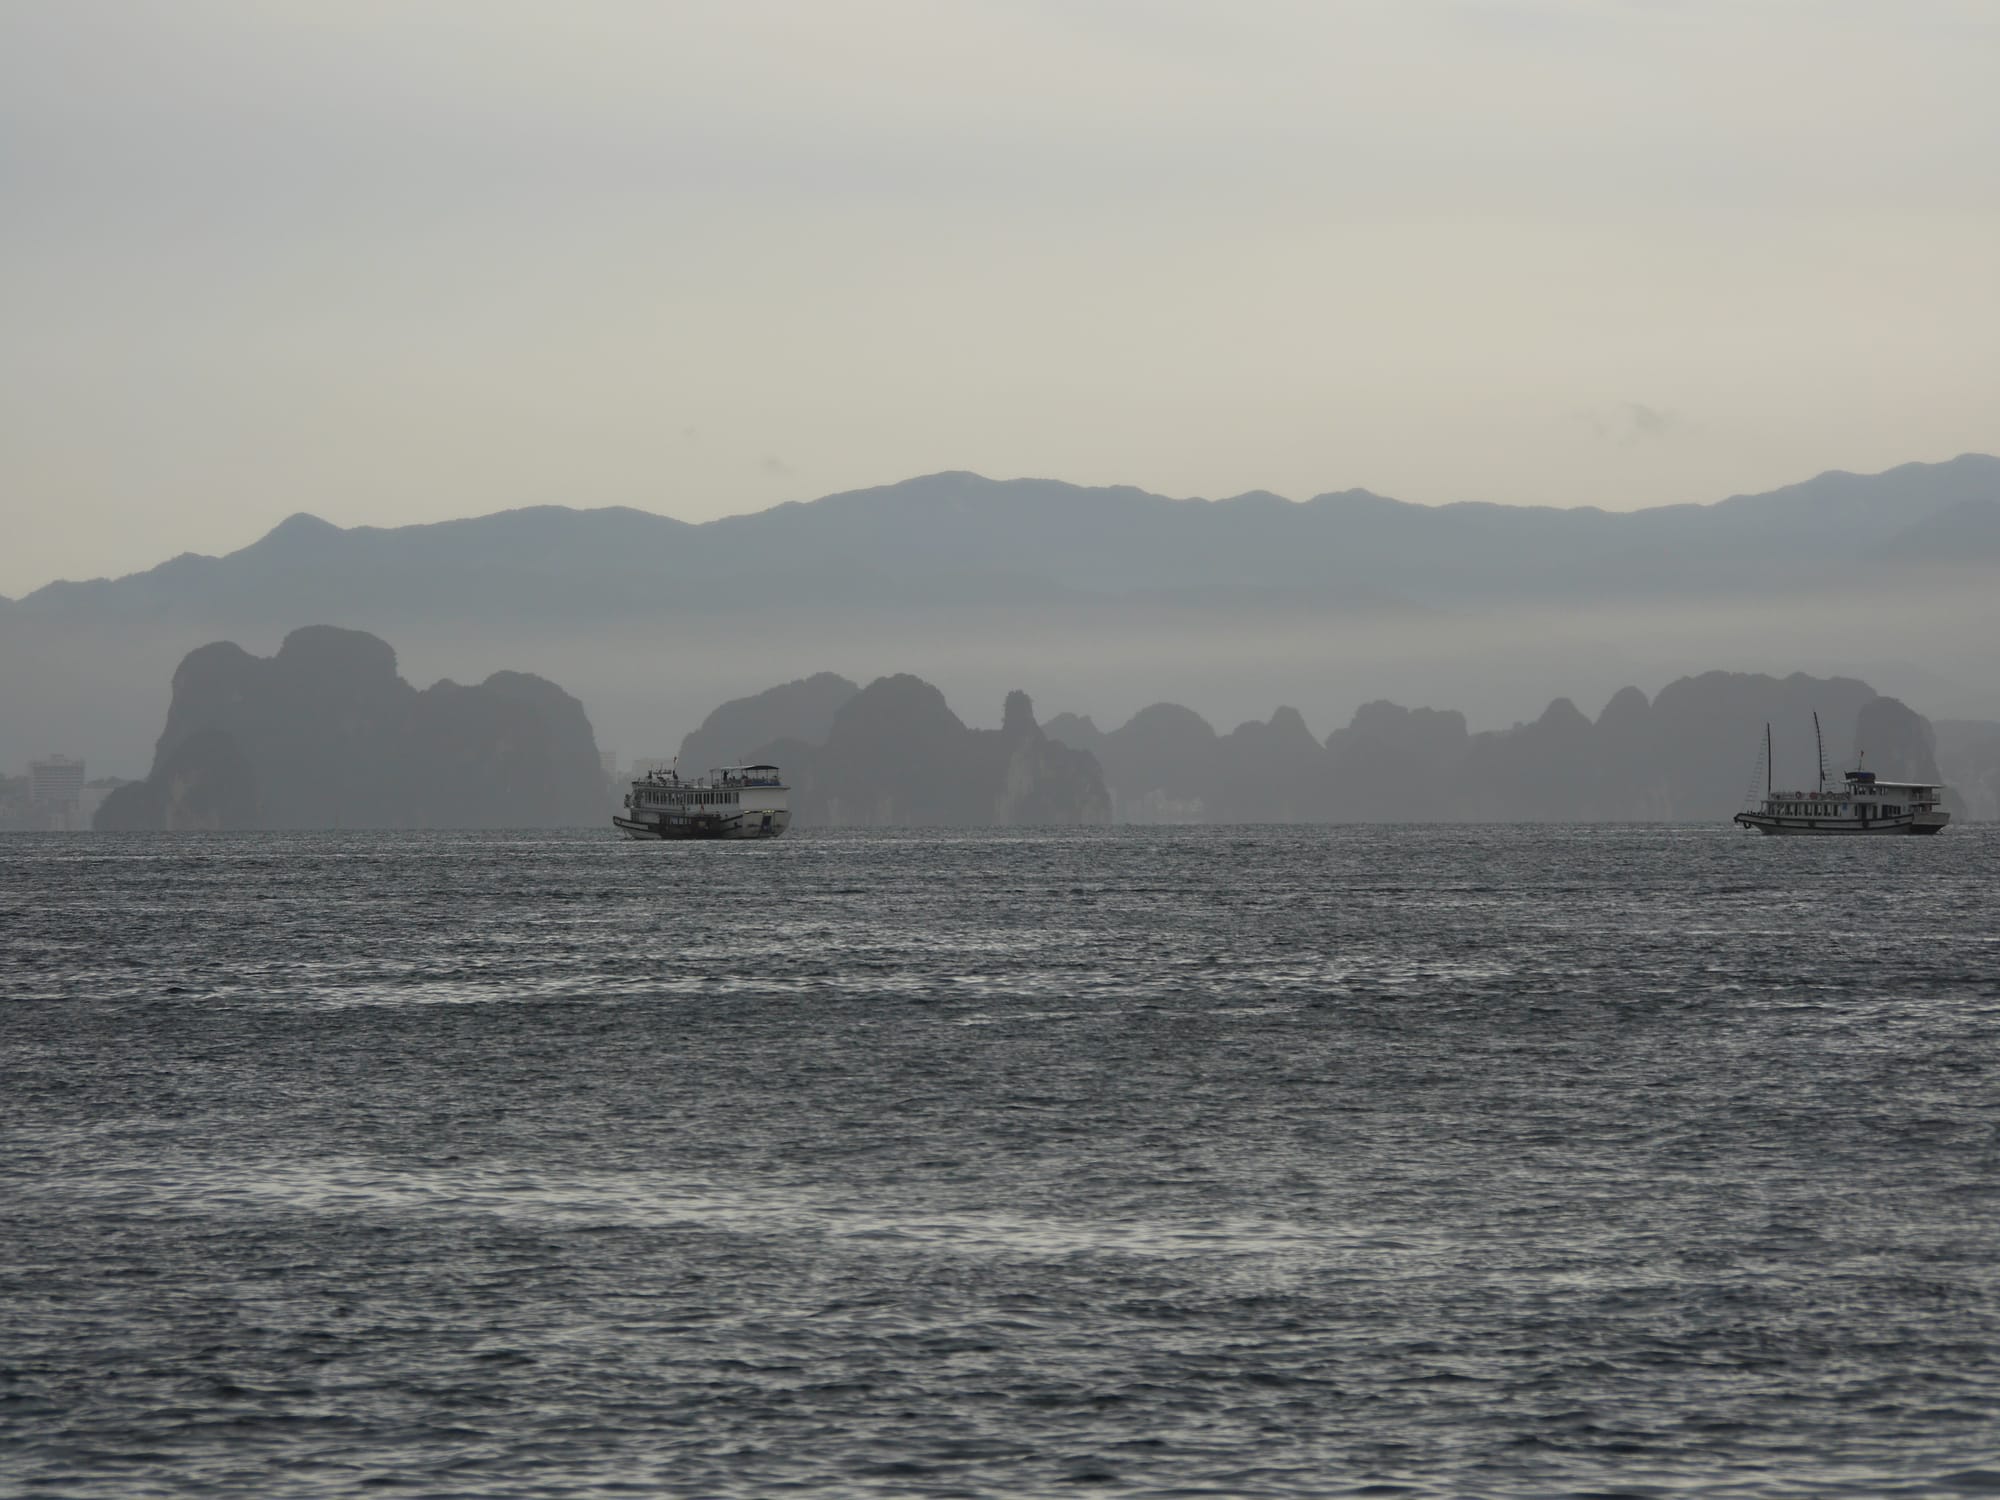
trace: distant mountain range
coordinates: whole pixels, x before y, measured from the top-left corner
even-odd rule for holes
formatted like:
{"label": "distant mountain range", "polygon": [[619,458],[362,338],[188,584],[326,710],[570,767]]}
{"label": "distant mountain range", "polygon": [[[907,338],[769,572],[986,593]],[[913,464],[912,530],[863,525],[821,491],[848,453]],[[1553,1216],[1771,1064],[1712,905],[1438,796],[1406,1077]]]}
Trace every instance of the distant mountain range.
{"label": "distant mountain range", "polygon": [[584,702],[602,742],[627,755],[662,753],[714,702],[819,668],[914,674],[982,704],[1024,687],[1043,703],[1122,715],[1166,697],[1228,722],[1286,700],[1326,723],[1375,698],[1454,704],[1478,720],[1510,722],[1560,689],[1586,697],[1708,666],[1860,676],[1956,719],[2000,719],[2000,667],[1991,654],[2000,548],[2000,458],[1969,456],[1867,476],[1834,473],[1766,494],[1632,512],[1468,504],[1418,507],[1354,489],[1297,503],[1259,492],[1216,501],[1170,499],[1136,490],[946,473],[696,525],[634,510],[539,507],[426,526],[342,528],[299,514],[227,557],[184,555],[126,578],[53,583],[0,608],[0,771],[52,750],[87,756],[93,773],[137,774],[167,706],[167,682],[185,652],[222,636],[270,652],[297,626],[322,623],[383,634],[425,675],[522,669],[562,682]]}
{"label": "distant mountain range", "polygon": [[[1713,672],[1671,683],[1653,699],[1628,686],[1592,720],[1565,697],[1509,731],[1471,732],[1461,712],[1371,702],[1321,742],[1290,707],[1221,734],[1185,705],[1155,703],[1108,733],[1073,713],[1039,724],[1025,692],[1008,693],[998,730],[965,725],[935,685],[903,673],[864,686],[827,672],[722,704],[682,743],[680,763],[690,773],[743,760],[782,767],[799,826],[956,827],[1185,822],[1722,821],[1743,804],[1766,722],[1778,731],[1773,777],[1780,786],[1812,786],[1820,766],[1804,727],[1819,713],[1834,773],[1859,759],[1891,779],[1957,780],[1953,811],[1991,817],[2000,780],[2000,737],[1995,726],[1954,726],[1955,763],[1941,774],[1938,732],[1920,715],[1858,681]],[[606,780],[584,707],[551,681],[504,671],[471,688],[445,681],[419,692],[399,675],[393,648],[368,633],[316,625],[293,631],[270,659],[218,641],[191,651],[173,675],[171,707],[147,777],[114,790],[94,819],[100,831],[604,826],[621,790]]]}
{"label": "distant mountain range", "polygon": [[[722,705],[682,744],[681,765],[697,769],[747,759],[777,762],[806,792],[798,814],[802,825],[1117,822],[1136,823],[1725,821],[1744,806],[1769,723],[1774,729],[1773,781],[1780,787],[1814,788],[1818,772],[1812,715],[1821,719],[1827,768],[1835,777],[1860,759],[1887,778],[1939,782],[1939,737],[1927,719],[1858,680],[1711,672],[1673,682],[1653,698],[1630,686],[1615,694],[1594,720],[1562,697],[1535,719],[1502,731],[1471,732],[1462,712],[1370,703],[1321,742],[1294,708],[1220,732],[1183,704],[1155,703],[1107,733],[1085,717],[1063,713],[1037,727],[1026,695],[1011,694],[1002,731],[966,731],[934,687],[910,677],[884,678],[865,688],[823,673]],[[1984,747],[1964,747],[1956,766],[1965,787],[1950,799],[1956,814],[1992,818],[2000,752],[2000,734]]]}
{"label": "distant mountain range", "polygon": [[341,528],[307,514],[293,515],[255,543],[221,558],[187,554],[125,578],[53,583],[15,602],[33,615],[193,619],[216,624],[289,622],[369,611],[396,618],[576,622],[701,612],[1086,603],[1229,607],[1458,608],[1477,603],[1722,595],[1854,582],[1869,570],[2000,564],[2000,457],[1969,454],[1941,464],[1910,464],[1869,477],[1835,472],[1770,493],[1627,512],[1479,504],[1413,505],[1352,489],[1297,503],[1260,491],[1216,501],[1171,499],[1128,487],[1096,488],[950,472],[695,525],[628,508],[536,507],[423,526]]}

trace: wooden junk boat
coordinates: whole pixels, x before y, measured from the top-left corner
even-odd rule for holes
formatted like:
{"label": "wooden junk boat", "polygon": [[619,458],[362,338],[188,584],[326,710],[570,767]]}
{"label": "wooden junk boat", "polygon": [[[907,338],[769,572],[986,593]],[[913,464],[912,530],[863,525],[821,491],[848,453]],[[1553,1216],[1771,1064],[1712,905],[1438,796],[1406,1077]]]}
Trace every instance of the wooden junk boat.
{"label": "wooden junk boat", "polygon": [[1860,766],[1843,774],[1838,785],[1830,787],[1817,713],[1813,716],[1819,752],[1819,786],[1815,791],[1780,791],[1772,786],[1770,727],[1767,723],[1764,756],[1766,791],[1760,806],[1736,814],[1734,823],[1770,835],[1857,835],[1936,834],[1950,822],[1950,814],[1939,806],[1943,788],[1932,784],[1886,781]]}

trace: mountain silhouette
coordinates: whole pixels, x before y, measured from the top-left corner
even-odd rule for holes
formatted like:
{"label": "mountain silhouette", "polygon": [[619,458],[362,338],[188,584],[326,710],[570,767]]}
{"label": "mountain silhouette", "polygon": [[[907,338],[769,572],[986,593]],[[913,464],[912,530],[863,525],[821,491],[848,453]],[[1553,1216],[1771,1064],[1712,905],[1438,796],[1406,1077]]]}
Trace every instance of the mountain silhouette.
{"label": "mountain silhouette", "polygon": [[848,694],[820,736],[810,736],[810,723],[845,680],[821,674],[720,707],[686,744],[707,743],[718,726],[790,718],[793,733],[759,745],[749,758],[778,764],[790,785],[794,821],[801,826],[855,827],[1065,825],[1109,822],[1112,807],[1095,757],[1048,737],[1036,723],[1030,699],[1018,691],[1007,695],[1000,730],[971,730],[952,712],[939,688],[908,673],[884,677]]}
{"label": "mountain silhouette", "polygon": [[[1154,704],[1108,734],[1075,714],[1051,719],[1049,733],[1098,756],[1119,820],[1139,822],[1432,821],[1722,821],[1742,806],[1767,722],[1774,726],[1776,784],[1811,787],[1817,776],[1811,715],[1820,713],[1829,771],[1836,776],[1866,752],[1868,765],[1895,779],[1941,781],[1936,733],[1924,717],[1857,680],[1713,672],[1675,681],[1650,701],[1636,687],[1620,690],[1593,721],[1568,698],[1556,698],[1539,717],[1504,731],[1469,732],[1462,713],[1378,701],[1365,705],[1320,745],[1292,709],[1219,736],[1200,716],[1177,704]],[[1983,778],[1982,763],[1967,754],[1968,773]]]}
{"label": "mountain silhouette", "polygon": [[274,829],[564,826],[595,823],[609,815],[593,733],[579,703],[551,682],[522,673],[497,673],[475,687],[443,680],[421,693],[397,675],[395,654],[384,640],[359,632],[317,625],[294,630],[273,658],[257,658],[231,642],[214,643],[189,654],[175,674],[172,705],[147,779],[114,790],[97,812],[96,827],[107,830]]}
{"label": "mountain silhouette", "polygon": [[[981,702],[1025,686],[1046,702],[1104,702],[1115,685],[1236,719],[1280,700],[1324,716],[1372,699],[1451,701],[1479,722],[1506,722],[1562,684],[1579,697],[1717,660],[1744,667],[1799,662],[1824,675],[1861,674],[1968,719],[2000,706],[2000,675],[1983,643],[2000,515],[2000,459],[1968,455],[1869,475],[1833,473],[1765,494],[1631,512],[1479,504],[1415,506],[1353,488],[1295,503],[1261,491],[1213,501],[951,471],[696,525],[634,509],[541,506],[412,527],[340,527],[301,513],[226,557],[183,555],[126,578],[54,583],[0,607],[0,766],[67,744],[110,771],[130,773],[166,709],[166,683],[185,652],[222,637],[265,651],[308,619],[395,639],[408,660],[532,670],[575,692],[610,745],[660,753],[737,684],[797,677],[805,665],[896,661]],[[1738,649],[1719,655],[1718,622],[1733,620]],[[741,743],[703,748],[733,759]]]}
{"label": "mountain silhouette", "polygon": [[682,740],[678,762],[687,774],[698,775],[712,768],[743,763],[749,752],[784,739],[816,744],[825,740],[842,708],[861,691],[857,684],[834,673],[824,672],[741,699],[732,700],[716,708],[696,730]]}
{"label": "mountain silhouette", "polygon": [[163,612],[206,620],[367,607],[406,617],[605,619],[693,607],[713,611],[891,603],[1034,604],[1094,599],[1242,604],[1253,599],[1456,605],[1470,599],[1579,597],[1753,587],[1883,555],[1913,560],[1908,538],[1934,523],[1943,537],[1991,537],[2000,505],[2000,458],[1967,454],[1943,464],[1912,464],[1867,477],[1835,472],[1767,494],[1626,512],[1468,503],[1422,507],[1351,489],[1295,503],[1261,491],[1216,501],[1175,500],[1127,487],[1083,487],[1050,480],[996,480],[953,471],[695,525],[626,507],[586,510],[544,506],[401,528],[342,527],[299,513],[242,550],[217,558],[188,554],[122,579],[51,583],[17,602],[31,614]]}

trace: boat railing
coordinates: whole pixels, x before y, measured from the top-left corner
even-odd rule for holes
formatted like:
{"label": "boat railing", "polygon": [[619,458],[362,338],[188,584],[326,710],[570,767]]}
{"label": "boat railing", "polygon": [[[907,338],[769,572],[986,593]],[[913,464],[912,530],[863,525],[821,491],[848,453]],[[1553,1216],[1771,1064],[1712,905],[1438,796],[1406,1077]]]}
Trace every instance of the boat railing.
{"label": "boat railing", "polygon": [[669,769],[655,769],[647,772],[637,780],[646,784],[686,790],[734,789],[748,787],[782,787],[782,775],[776,770],[751,774],[714,770],[704,776],[684,777]]}

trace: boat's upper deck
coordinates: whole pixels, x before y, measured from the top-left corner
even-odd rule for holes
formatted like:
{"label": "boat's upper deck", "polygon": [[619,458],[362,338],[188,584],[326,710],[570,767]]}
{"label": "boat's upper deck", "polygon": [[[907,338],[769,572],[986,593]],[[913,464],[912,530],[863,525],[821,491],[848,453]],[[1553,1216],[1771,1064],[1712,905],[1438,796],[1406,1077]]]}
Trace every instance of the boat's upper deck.
{"label": "boat's upper deck", "polygon": [[1886,781],[1878,779],[1875,773],[1866,771],[1851,771],[1844,774],[1845,787],[1834,789],[1833,794],[1857,797],[1892,797],[1900,801],[1935,801],[1941,794],[1942,788],[1933,784]]}
{"label": "boat's upper deck", "polygon": [[635,787],[646,786],[685,790],[705,791],[726,789],[761,788],[786,789],[778,766],[767,764],[754,764],[710,769],[705,775],[683,778],[672,768],[652,770],[632,782]]}
{"label": "boat's upper deck", "polygon": [[1765,795],[1764,811],[1777,814],[1828,817],[1860,816],[1865,809],[1872,809],[1871,815],[1899,815],[1906,810],[1923,812],[1934,808],[1941,798],[1942,788],[1934,784],[1881,781],[1870,771],[1845,772],[1842,786],[1825,786],[1815,791],[1771,791]]}

